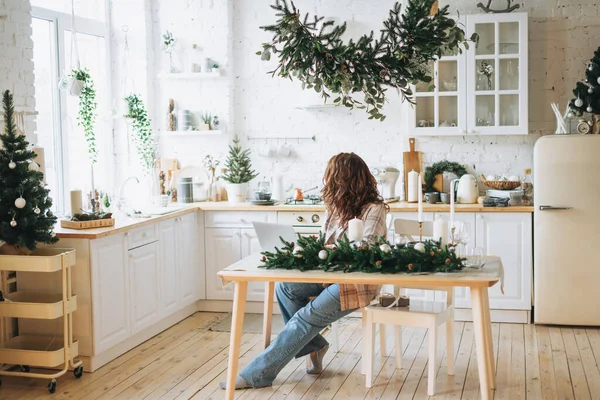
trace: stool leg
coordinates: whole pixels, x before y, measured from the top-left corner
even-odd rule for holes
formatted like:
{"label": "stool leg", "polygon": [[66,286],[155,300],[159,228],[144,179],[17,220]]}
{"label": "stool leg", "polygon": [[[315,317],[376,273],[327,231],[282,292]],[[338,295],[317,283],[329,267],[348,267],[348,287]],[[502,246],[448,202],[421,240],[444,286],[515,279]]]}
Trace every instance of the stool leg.
{"label": "stool leg", "polygon": [[382,357],[387,357],[388,352],[387,354],[386,337],[386,325],[381,323],[379,325],[379,333],[380,339],[379,337],[380,343],[380,352]]}
{"label": "stool leg", "polygon": [[402,327],[397,325],[395,327],[394,325],[395,346],[395,350],[396,368],[401,370],[402,366]]}
{"label": "stool leg", "polygon": [[339,321],[336,321],[332,323],[332,331],[334,343],[334,348],[336,353],[340,351],[339,336]]}
{"label": "stool leg", "polygon": [[363,340],[367,343],[367,354],[365,355],[366,361],[366,387],[371,389],[372,385],[372,381],[374,358],[374,347],[375,325],[373,322],[373,317],[371,313],[367,313],[366,330],[366,334],[363,336]]}
{"label": "stool leg", "polygon": [[367,328],[367,313],[363,308],[361,321],[362,325],[363,339],[363,344],[361,362],[361,374],[366,374],[366,369],[367,367],[366,362],[366,358],[368,351],[367,346],[368,346],[366,338]]}
{"label": "stool leg", "polygon": [[454,359],[453,333],[453,320],[452,315],[446,322],[446,336],[447,343],[446,348],[447,348],[446,352],[447,362],[447,375],[454,375],[453,367]]}
{"label": "stool leg", "polygon": [[437,327],[434,325],[429,328],[429,350],[428,373],[428,388],[427,392],[429,396],[433,396],[435,392],[435,382],[436,378],[435,373],[437,353]]}

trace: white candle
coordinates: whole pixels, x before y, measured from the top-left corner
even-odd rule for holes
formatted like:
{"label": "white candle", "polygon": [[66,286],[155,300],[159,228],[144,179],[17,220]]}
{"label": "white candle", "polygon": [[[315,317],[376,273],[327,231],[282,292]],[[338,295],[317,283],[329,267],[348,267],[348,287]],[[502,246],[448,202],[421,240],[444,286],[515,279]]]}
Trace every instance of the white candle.
{"label": "white candle", "polygon": [[361,241],[363,238],[363,221],[357,218],[355,218],[349,221],[348,222],[348,237],[350,241]]}
{"label": "white candle", "polygon": [[[421,186],[417,192],[418,194],[418,222],[423,222],[423,198],[422,189]],[[421,180],[421,174],[418,174],[418,181],[420,184]]]}
{"label": "white candle", "polygon": [[448,222],[440,217],[439,219],[435,220],[433,226],[433,236],[434,240],[441,240],[441,244],[442,248],[448,244]]}
{"label": "white candle", "polygon": [[419,174],[415,171],[413,170],[408,173],[408,185],[407,202],[413,202],[411,203],[417,202],[417,194],[419,183]]}
{"label": "white candle", "polygon": [[455,195],[454,186],[454,181],[452,181],[450,187],[450,225],[453,225],[454,219],[454,199]]}
{"label": "white candle", "polygon": [[77,213],[81,213],[82,203],[82,191],[77,189],[78,190],[71,190],[70,194],[71,206],[71,215],[73,215]]}

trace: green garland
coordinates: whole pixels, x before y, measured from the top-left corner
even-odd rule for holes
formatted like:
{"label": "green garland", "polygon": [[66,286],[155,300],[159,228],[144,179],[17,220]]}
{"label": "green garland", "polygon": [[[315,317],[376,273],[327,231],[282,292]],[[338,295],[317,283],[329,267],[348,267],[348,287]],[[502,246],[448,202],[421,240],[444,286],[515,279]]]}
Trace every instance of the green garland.
{"label": "green garland", "polygon": [[428,190],[432,190],[435,182],[436,175],[446,172],[454,173],[459,178],[467,173],[465,167],[455,162],[445,160],[433,164],[429,167],[426,168],[424,180]]}
{"label": "green garland", "polygon": [[98,151],[96,145],[96,138],[94,130],[96,115],[97,104],[96,101],[96,90],[92,79],[87,68],[81,69],[73,69],[71,75],[74,79],[85,82],[79,95],[79,99],[78,126],[80,126],[84,129],[84,133],[88,148],[90,159],[93,164],[98,161]]}
{"label": "green garland", "polygon": [[131,94],[123,99],[127,102],[128,108],[128,113],[125,117],[133,119],[132,127],[136,135],[134,135],[134,142],[136,145],[138,155],[142,163],[143,170],[146,175],[150,174],[154,166],[156,156],[150,120],[143,102],[137,94]]}
{"label": "green garland", "polygon": [[[295,77],[302,82],[302,87],[316,90],[326,102],[333,92],[336,96],[333,102],[351,108],[366,109],[370,119],[385,120],[381,110],[386,100],[386,92],[390,86],[397,90],[403,99],[414,102],[411,85],[420,82],[431,82],[433,72],[428,69],[429,62],[435,61],[444,54],[462,52],[462,47],[469,49],[465,33],[449,15],[448,5],[439,9],[437,0],[409,0],[402,14],[400,4],[396,3],[383,23],[379,38],[375,40],[373,32],[345,43],[342,38],[346,30],[346,23],[337,26],[331,21],[322,22],[324,17],[316,17],[310,22],[307,14],[303,20],[293,2],[289,6],[287,0],[277,0],[272,7],[279,18],[275,24],[260,28],[274,34],[272,41],[262,45],[262,51],[257,52],[262,60],[269,61],[272,53],[278,57],[278,65],[270,74],[291,79]],[[469,40],[478,41],[478,34],[473,34]]]}
{"label": "green garland", "polygon": [[353,272],[382,273],[416,273],[451,272],[460,270],[464,268],[463,259],[458,257],[454,251],[439,247],[438,242],[429,240],[424,242],[425,246],[425,252],[416,251],[413,247],[403,245],[395,246],[388,243],[385,238],[381,238],[372,244],[363,243],[358,246],[348,240],[346,236],[338,241],[334,248],[325,248],[325,237],[321,233],[320,237],[312,236],[303,237],[299,235],[296,243],[286,241],[282,239],[283,245],[282,249],[276,248],[274,253],[265,251],[261,253],[265,269],[296,269],[302,271],[313,270]]}

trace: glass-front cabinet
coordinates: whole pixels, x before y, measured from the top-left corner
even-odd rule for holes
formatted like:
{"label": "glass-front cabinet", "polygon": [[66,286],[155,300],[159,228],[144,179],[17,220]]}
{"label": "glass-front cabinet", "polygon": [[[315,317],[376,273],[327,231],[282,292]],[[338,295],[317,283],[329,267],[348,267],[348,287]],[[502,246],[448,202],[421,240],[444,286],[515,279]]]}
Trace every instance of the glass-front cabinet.
{"label": "glass-front cabinet", "polygon": [[457,55],[445,55],[429,66],[435,79],[431,82],[418,84],[415,88],[415,106],[409,106],[409,129],[412,135],[504,135],[528,133],[528,105],[527,64],[528,58],[527,13],[509,13],[505,14],[491,14],[469,15],[461,21],[466,27],[468,38],[475,32],[479,35],[478,45],[471,44],[469,50]]}

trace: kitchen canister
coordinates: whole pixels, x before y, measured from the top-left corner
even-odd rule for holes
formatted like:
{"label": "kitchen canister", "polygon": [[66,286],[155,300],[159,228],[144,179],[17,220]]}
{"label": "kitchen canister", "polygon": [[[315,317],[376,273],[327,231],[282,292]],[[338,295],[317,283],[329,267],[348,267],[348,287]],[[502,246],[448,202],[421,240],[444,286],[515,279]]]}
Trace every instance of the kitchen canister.
{"label": "kitchen canister", "polygon": [[178,130],[181,131],[185,131],[190,130],[190,129],[192,125],[192,111],[183,109],[178,111],[178,116],[177,120]]}
{"label": "kitchen canister", "polygon": [[183,177],[178,180],[177,185],[177,198],[179,203],[193,203],[193,178],[189,177]]}

